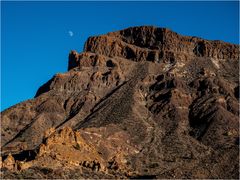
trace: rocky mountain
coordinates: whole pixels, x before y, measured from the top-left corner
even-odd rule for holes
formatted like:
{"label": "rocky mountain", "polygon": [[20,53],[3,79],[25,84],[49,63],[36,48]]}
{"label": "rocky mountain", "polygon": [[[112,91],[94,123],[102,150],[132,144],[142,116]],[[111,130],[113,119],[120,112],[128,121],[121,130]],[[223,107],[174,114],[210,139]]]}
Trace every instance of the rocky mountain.
{"label": "rocky mountain", "polygon": [[34,98],[11,107],[1,113],[1,173],[3,178],[121,178],[219,178],[226,179],[239,177],[239,46],[219,41],[210,41],[196,37],[182,36],[168,29],[149,26],[141,26],[88,38],[82,53],[71,51],[69,55],[68,71],[55,76],[39,88]]}

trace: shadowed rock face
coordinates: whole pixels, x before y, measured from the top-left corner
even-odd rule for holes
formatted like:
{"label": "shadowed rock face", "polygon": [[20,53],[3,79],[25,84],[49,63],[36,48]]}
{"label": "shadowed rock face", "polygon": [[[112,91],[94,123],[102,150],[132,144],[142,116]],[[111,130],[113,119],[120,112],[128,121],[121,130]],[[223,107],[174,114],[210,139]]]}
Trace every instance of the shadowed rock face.
{"label": "shadowed rock face", "polygon": [[82,53],[71,51],[69,57],[68,72],[61,74],[57,74],[37,91],[35,98],[13,106],[1,113],[1,148],[3,177],[10,178],[102,178],[238,178],[239,138],[239,81],[239,46],[219,41],[208,41],[200,38],[183,36],[164,28],[159,28],[148,26],[130,28],[104,35],[89,38]]}

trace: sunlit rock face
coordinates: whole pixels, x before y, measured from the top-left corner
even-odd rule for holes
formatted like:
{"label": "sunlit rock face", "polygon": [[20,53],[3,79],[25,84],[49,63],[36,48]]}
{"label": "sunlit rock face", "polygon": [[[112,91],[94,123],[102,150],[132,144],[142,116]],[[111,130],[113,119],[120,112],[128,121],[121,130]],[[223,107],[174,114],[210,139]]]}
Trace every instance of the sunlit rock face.
{"label": "sunlit rock face", "polygon": [[239,178],[239,172],[239,125],[239,65],[239,46],[219,41],[210,41],[195,37],[182,36],[168,29],[149,26],[140,26],[126,29],[104,35],[88,38],[83,52],[71,51],[69,55],[68,72],[64,73],[59,73],[39,88],[34,98],[16,105],[6,110],[1,113],[1,163],[3,178],[134,178]]}

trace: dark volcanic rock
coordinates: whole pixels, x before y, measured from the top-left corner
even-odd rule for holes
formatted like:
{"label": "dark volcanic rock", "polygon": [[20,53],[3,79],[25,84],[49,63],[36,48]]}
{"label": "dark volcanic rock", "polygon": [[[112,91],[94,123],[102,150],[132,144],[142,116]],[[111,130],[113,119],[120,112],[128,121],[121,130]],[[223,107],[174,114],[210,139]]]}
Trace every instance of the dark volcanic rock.
{"label": "dark volcanic rock", "polygon": [[219,41],[210,41],[195,37],[182,36],[167,29],[147,26],[130,28],[100,36],[90,38],[86,41],[84,52],[71,51],[69,55],[68,73],[57,74],[37,91],[35,98],[16,105],[1,113],[1,145],[3,177],[8,178],[64,178],[190,178],[239,178],[239,172],[239,107],[239,46]]}

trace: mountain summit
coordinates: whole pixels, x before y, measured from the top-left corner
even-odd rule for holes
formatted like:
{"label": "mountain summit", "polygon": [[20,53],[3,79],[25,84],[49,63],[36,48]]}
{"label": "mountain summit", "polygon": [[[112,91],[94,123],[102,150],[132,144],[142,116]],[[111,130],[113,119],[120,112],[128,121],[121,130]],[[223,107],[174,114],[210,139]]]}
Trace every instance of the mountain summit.
{"label": "mountain summit", "polygon": [[126,29],[94,37],[89,37],[82,52],[71,51],[69,55],[68,72],[56,75],[39,88],[34,98],[18,104],[6,110],[1,113],[1,151],[2,161],[1,166],[3,178],[147,178],[217,178],[226,179],[239,177],[239,65],[239,46],[219,41],[209,41],[197,37],[183,36],[168,29],[149,26],[140,26]]}

